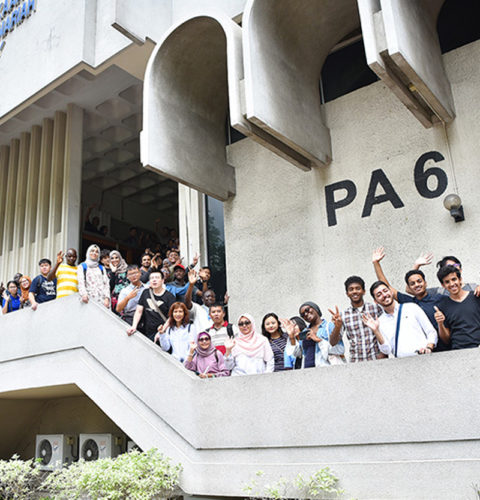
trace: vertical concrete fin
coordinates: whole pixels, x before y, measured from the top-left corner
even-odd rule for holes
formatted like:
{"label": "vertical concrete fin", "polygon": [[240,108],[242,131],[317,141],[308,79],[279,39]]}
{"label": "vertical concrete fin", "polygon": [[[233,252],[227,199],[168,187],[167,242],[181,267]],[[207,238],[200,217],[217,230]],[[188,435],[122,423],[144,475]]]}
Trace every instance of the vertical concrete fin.
{"label": "vertical concrete fin", "polygon": [[52,256],[58,252],[56,237],[61,230],[63,195],[64,164],[65,156],[65,143],[66,113],[56,111],[54,118],[53,139],[51,165],[51,173],[49,191],[50,204],[49,207],[49,221],[48,230],[49,246],[48,253]]}
{"label": "vertical concrete fin", "polygon": [[34,126],[31,131],[30,150],[28,166],[27,186],[26,187],[25,219],[24,236],[23,238],[24,248],[23,260],[21,268],[25,273],[29,266],[29,263],[33,257],[32,252],[32,245],[35,240],[36,218],[38,198],[40,160],[42,132],[41,126]]}
{"label": "vertical concrete fin", "polygon": [[42,135],[40,161],[38,189],[38,199],[36,223],[36,231],[35,240],[36,244],[34,261],[37,261],[43,255],[44,249],[44,240],[48,235],[49,203],[49,194],[51,174],[52,143],[53,139],[53,121],[50,119],[44,119],[42,125]]}
{"label": "vertical concrete fin", "polygon": [[3,237],[5,232],[6,220],[5,216],[6,210],[6,205],[7,183],[8,179],[9,157],[9,147],[4,145],[0,147],[0,264],[1,264],[5,254],[4,250],[3,241]]}
{"label": "vertical concrete fin", "polygon": [[61,230],[62,232],[62,241],[60,246],[65,250],[70,247],[80,250],[79,246],[80,242],[81,204],[80,205],[81,189],[80,191],[82,172],[83,128],[83,110],[77,106],[70,104],[67,109],[67,115],[65,139],[65,151],[63,181],[62,218]]}
{"label": "vertical concrete fin", "polygon": [[15,200],[17,183],[18,167],[20,148],[20,141],[17,139],[13,139],[10,144],[10,149],[7,184],[5,202],[5,212],[4,217],[5,223],[3,241],[4,262],[6,263],[7,267],[11,265],[13,257],[13,239],[15,219]]}
{"label": "vertical concrete fin", "polygon": [[24,248],[23,247],[23,238],[25,222],[25,212],[27,188],[29,151],[30,149],[30,134],[25,132],[20,135],[19,163],[18,161],[17,184],[15,198],[15,208],[13,240],[13,248],[16,250],[13,253],[12,264],[16,269],[20,269],[20,265],[23,259]]}

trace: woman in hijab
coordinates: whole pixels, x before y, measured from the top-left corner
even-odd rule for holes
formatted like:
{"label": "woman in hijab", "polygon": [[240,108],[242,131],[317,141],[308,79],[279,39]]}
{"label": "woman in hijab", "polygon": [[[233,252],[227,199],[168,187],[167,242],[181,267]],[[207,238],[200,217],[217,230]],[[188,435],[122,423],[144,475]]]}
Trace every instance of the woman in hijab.
{"label": "woman in hijab", "polygon": [[211,378],[227,376],[231,373],[226,369],[223,354],[215,348],[211,341],[211,337],[209,333],[205,331],[199,333],[197,337],[197,343],[191,343],[189,352],[185,362],[185,367],[190,370],[196,372],[200,378]]}
{"label": "woman in hijab", "polygon": [[110,303],[110,293],[109,280],[104,267],[99,264],[100,254],[100,248],[96,245],[90,245],[87,250],[86,255],[86,260],[77,267],[78,288],[82,301],[86,303],[90,300],[102,304],[109,309]]}
{"label": "woman in hijab", "polygon": [[110,261],[110,268],[111,272],[110,279],[111,305],[112,310],[116,313],[116,307],[121,290],[129,285],[129,282],[127,278],[127,269],[128,265],[118,250],[114,250],[109,253]]}
{"label": "woman in hijab", "polygon": [[20,289],[21,293],[21,297],[22,307],[25,308],[30,307],[31,305],[29,298],[29,291],[31,284],[32,281],[30,277],[26,276],[22,276],[19,280]]}
{"label": "woman in hijab", "polygon": [[247,313],[240,316],[238,323],[240,334],[233,339],[228,338],[225,342],[226,353],[225,354],[225,364],[227,369],[230,370],[232,375],[256,374],[270,372],[274,372],[274,356],[269,342],[267,338],[261,335],[257,334],[253,317]]}

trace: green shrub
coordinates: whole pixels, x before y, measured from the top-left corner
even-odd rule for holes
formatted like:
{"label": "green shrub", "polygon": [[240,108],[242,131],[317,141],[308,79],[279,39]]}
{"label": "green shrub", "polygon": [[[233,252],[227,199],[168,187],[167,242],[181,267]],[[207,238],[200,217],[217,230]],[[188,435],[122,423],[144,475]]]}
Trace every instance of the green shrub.
{"label": "green shrub", "polygon": [[42,480],[42,473],[35,465],[34,459],[26,461],[20,460],[18,455],[14,455],[9,461],[0,460],[0,499],[5,500],[15,499],[16,500],[29,500],[35,498]]}
{"label": "green shrub", "polygon": [[339,479],[332,473],[328,467],[326,467],[316,472],[306,479],[300,474],[290,482],[285,477],[280,477],[278,481],[272,484],[259,484],[259,479],[264,475],[264,471],[257,471],[256,476],[251,482],[244,487],[244,492],[251,498],[265,500],[276,500],[288,498],[295,499],[307,499],[311,500],[318,499],[330,499],[335,498],[343,494],[343,490],[337,488]]}
{"label": "green shrub", "polygon": [[81,461],[48,474],[35,467],[35,460],[21,461],[17,455],[8,461],[0,461],[0,500],[28,500],[39,499],[72,500],[81,498],[113,500],[149,500],[156,497],[168,497],[177,493],[181,465],[174,465],[155,448],[146,452],[133,451],[114,458],[107,458],[89,462]]}
{"label": "green shrub", "polygon": [[87,495],[90,499],[120,500],[126,499],[139,500],[148,500],[157,496],[166,497],[171,496],[177,491],[181,465],[174,465],[155,448],[146,452],[132,451],[114,458],[107,458],[89,462],[79,461],[66,468],[55,471],[50,475],[44,483],[45,488],[55,494],[55,498],[73,500]]}

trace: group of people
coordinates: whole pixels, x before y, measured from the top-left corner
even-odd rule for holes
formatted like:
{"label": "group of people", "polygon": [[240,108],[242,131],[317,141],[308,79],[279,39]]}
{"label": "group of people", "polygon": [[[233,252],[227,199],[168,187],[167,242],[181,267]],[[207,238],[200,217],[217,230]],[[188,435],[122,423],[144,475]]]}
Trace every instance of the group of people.
{"label": "group of people", "polygon": [[233,325],[228,320],[228,294],[220,303],[210,285],[211,271],[207,266],[196,270],[200,256],[195,255],[190,265],[184,266],[178,249],[170,249],[166,257],[146,251],[142,256],[140,265],[126,263],[119,251],[104,252],[95,244],[87,249],[85,261],[76,266],[77,252],[73,249],[58,253],[54,268],[48,258],[39,261],[40,273],[34,280],[20,275],[9,281],[3,294],[2,309],[4,314],[26,307],[37,308],[38,304],[77,293],[83,302],[93,301],[111,309],[126,322],[128,335],[140,332],[202,378],[262,373],[346,363],[344,337],[349,341],[349,362],[428,354],[432,352],[476,347],[480,346],[480,286],[471,283],[463,284],[461,262],[455,256],[446,256],[437,263],[440,287],[428,288],[421,267],[430,264],[434,257],[430,254],[420,256],[405,276],[406,290],[402,292],[392,286],[384,273],[381,263],[386,254],[382,246],[373,252],[372,260],[377,279],[369,288],[373,303],[365,301],[366,289],[364,280],[358,276],[349,276],[344,283],[350,306],[341,312],[337,306],[330,309],[331,321],[326,320],[316,302],[308,301],[300,305],[297,317],[281,318],[273,312],[265,315],[258,330],[253,316],[244,312]]}

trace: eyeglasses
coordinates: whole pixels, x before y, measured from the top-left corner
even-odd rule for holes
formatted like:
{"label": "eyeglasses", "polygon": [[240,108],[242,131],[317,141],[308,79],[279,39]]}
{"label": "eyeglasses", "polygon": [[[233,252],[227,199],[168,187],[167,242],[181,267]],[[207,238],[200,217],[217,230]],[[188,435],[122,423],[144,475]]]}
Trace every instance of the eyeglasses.
{"label": "eyeglasses", "polygon": [[250,325],[251,323],[250,321],[246,320],[247,321],[239,322],[238,325],[240,327],[242,327]]}
{"label": "eyeglasses", "polygon": [[202,337],[198,339],[198,342],[205,342],[210,341],[210,338],[206,337]]}

